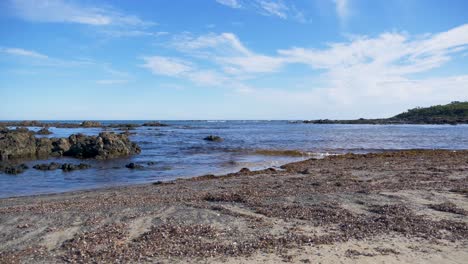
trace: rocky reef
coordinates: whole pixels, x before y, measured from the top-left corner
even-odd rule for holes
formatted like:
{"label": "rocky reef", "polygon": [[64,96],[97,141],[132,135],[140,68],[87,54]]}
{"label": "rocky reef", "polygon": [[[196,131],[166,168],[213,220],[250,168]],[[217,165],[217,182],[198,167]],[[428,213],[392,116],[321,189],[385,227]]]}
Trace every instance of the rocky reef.
{"label": "rocky reef", "polygon": [[25,128],[18,128],[14,130],[10,130],[6,128],[0,129],[0,156],[1,160],[7,160],[25,158],[46,158],[50,156],[56,157],[63,156],[69,156],[79,158],[86,158],[107,159],[131,155],[140,153],[141,151],[137,144],[130,141],[127,135],[108,132],[101,133],[97,136],[88,136],[81,134],[72,135],[67,138],[36,138],[35,133]]}
{"label": "rocky reef", "polygon": [[224,139],[218,136],[212,135],[205,137],[204,140],[209,141],[216,142],[220,142],[224,141]]}

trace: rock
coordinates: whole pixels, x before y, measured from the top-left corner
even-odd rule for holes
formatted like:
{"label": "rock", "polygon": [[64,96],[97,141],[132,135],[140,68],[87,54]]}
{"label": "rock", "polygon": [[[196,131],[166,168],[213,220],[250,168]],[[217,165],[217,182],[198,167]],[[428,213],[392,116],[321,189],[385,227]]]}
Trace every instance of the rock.
{"label": "rock", "polygon": [[247,168],[243,168],[238,172],[241,174],[248,174],[252,171],[251,170]]}
{"label": "rock", "polygon": [[37,138],[36,141],[36,157],[43,158],[45,158],[49,156],[53,149],[52,141],[48,138]]}
{"label": "rock", "polygon": [[23,158],[32,157],[36,155],[36,138],[34,137],[34,133],[30,131],[26,128],[19,128],[15,130],[2,130],[0,133],[0,152],[1,160],[5,160],[19,158]]}
{"label": "rock", "polygon": [[81,126],[84,127],[88,128],[95,127],[102,127],[102,124],[100,122],[94,121],[85,121],[81,123]]}
{"label": "rock", "polygon": [[71,145],[70,149],[63,154],[66,156],[70,156],[80,158],[87,158],[106,159],[127,156],[134,154],[138,154],[142,151],[137,145],[129,140],[127,135],[104,132],[99,134],[99,136],[86,136],[81,134],[69,136],[69,141]]}
{"label": "rock", "polygon": [[203,139],[207,141],[218,142],[222,142],[223,140],[224,139],[218,136],[211,135],[206,137]]}
{"label": "rock", "polygon": [[49,131],[47,127],[45,127],[36,132],[37,135],[49,135],[53,133]]}
{"label": "rock", "polygon": [[38,164],[33,166],[34,169],[39,170],[45,171],[50,170],[55,170],[61,168],[62,165],[58,163],[53,162],[49,164]]}
{"label": "rock", "polygon": [[91,167],[91,166],[87,164],[81,163],[77,165],[69,163],[63,163],[61,167],[62,171],[66,172],[76,170],[87,169]]}
{"label": "rock", "polygon": [[5,173],[14,175],[22,173],[27,169],[30,168],[25,164],[16,165],[0,164],[0,171]]}
{"label": "rock", "polygon": [[133,129],[140,126],[141,125],[130,123],[126,123],[128,124],[111,124],[106,127],[111,128],[118,128],[122,130],[128,130]]}
{"label": "rock", "polygon": [[34,168],[34,169],[46,171],[49,170],[53,170],[60,169],[66,172],[75,170],[86,169],[91,167],[90,165],[82,163],[78,164],[79,165],[68,163],[61,164],[53,162],[49,164],[38,164],[32,167]]}
{"label": "rock", "polygon": [[141,169],[144,167],[141,165],[133,163],[130,163],[124,166],[127,168],[132,169]]}
{"label": "rock", "polygon": [[106,159],[137,154],[141,152],[140,148],[129,140],[127,135],[122,135],[111,133],[100,133],[99,136],[88,136],[80,134],[72,135],[68,138],[35,138],[34,133],[26,128],[19,128],[15,130],[0,129],[0,156],[2,160],[21,158],[41,158],[49,156],[54,156],[58,157],[64,155],[79,158],[89,158]]}
{"label": "rock", "polygon": [[54,156],[61,156],[70,149],[71,145],[68,139],[64,138],[54,138],[50,141],[52,141],[52,151],[51,155]]}
{"label": "rock", "polygon": [[147,162],[147,165],[152,166],[152,165],[156,165],[156,162],[150,161],[152,162]]}
{"label": "rock", "polygon": [[164,127],[169,125],[158,122],[147,122],[149,123],[144,123],[143,126],[148,127]]}
{"label": "rock", "polygon": [[136,132],[131,132],[128,130],[124,130],[126,131],[119,133],[121,134],[129,136],[132,135],[136,135]]}

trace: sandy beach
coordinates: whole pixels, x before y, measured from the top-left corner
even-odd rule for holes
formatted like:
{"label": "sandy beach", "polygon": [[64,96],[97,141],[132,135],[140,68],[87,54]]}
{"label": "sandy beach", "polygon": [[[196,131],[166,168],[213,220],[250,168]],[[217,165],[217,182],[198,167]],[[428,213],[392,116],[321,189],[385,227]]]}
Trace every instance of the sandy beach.
{"label": "sandy beach", "polygon": [[244,169],[239,172],[222,176],[209,175],[193,178],[144,185],[4,199],[0,200],[0,263],[193,263],[282,263],[464,263],[468,258],[468,151],[413,151],[359,155],[350,154],[287,164],[280,170],[269,169],[255,172]]}

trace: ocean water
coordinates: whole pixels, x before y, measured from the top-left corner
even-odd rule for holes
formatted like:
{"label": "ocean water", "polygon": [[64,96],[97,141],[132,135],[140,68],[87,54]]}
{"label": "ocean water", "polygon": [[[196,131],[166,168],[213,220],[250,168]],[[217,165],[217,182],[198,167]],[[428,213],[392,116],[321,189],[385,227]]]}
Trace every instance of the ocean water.
{"label": "ocean water", "polygon": [[[407,149],[450,149],[455,150],[468,149],[468,125],[455,126],[443,125],[324,125],[293,123],[286,121],[161,121],[171,126],[165,127],[139,127],[131,131],[137,134],[129,137],[142,148],[141,154],[130,157],[104,161],[92,160],[79,160],[71,158],[53,158],[46,160],[26,161],[30,167],[38,163],[55,162],[87,163],[91,165],[91,169],[68,172],[56,171],[39,171],[32,168],[19,175],[0,174],[0,197],[8,197],[47,193],[144,183],[190,177],[208,174],[222,174],[237,171],[242,168],[259,169],[271,167],[276,168],[286,163],[314,157],[347,153],[363,153]],[[77,132],[95,136],[104,129],[100,128],[52,128],[53,134],[47,137],[66,137]],[[202,139],[209,135],[217,135],[224,138],[223,142],[209,142]],[[131,162],[139,163],[145,167],[139,170],[131,170],[124,167]],[[141,124],[146,121],[102,121],[103,124],[122,123],[132,123]],[[283,150],[294,150],[294,155],[280,152]],[[117,128],[110,131],[121,132]],[[35,130],[40,128],[29,128]]]}

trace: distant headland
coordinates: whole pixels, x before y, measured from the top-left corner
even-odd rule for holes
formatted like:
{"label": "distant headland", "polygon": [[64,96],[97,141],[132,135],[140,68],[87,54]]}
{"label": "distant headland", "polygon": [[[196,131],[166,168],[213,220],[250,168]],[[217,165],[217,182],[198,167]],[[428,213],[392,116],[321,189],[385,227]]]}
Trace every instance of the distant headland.
{"label": "distant headland", "polygon": [[468,124],[468,101],[464,102],[455,101],[445,105],[438,105],[427,107],[418,107],[407,111],[390,118],[372,119],[366,119],[362,118],[353,120],[331,120],[327,119],[313,120],[306,120],[302,123],[315,124],[449,124],[453,125],[462,124]]}

